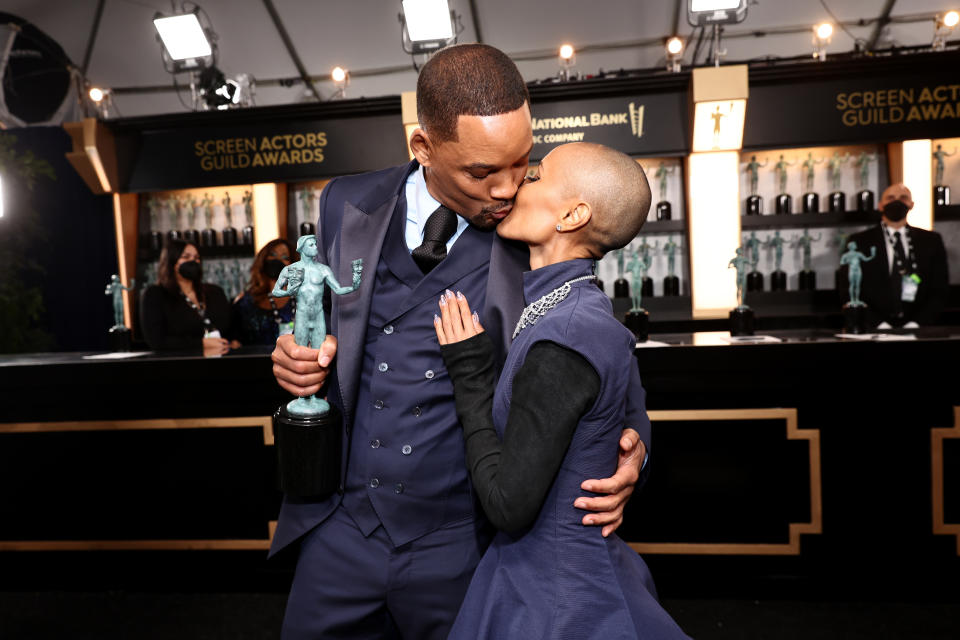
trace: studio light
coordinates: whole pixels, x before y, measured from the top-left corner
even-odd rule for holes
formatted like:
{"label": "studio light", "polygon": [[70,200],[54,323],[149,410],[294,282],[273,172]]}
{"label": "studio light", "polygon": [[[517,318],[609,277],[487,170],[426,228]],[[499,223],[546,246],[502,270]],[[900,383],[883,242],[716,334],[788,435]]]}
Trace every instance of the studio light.
{"label": "studio light", "polygon": [[575,65],[575,48],[570,44],[565,42],[559,49],[558,56],[558,60],[561,70],[559,73],[559,77],[561,81],[568,81],[571,77],[571,73],[570,69]]}
{"label": "studio light", "polygon": [[215,67],[204,68],[200,74],[195,87],[198,97],[207,109],[225,110],[239,105],[241,95],[240,86],[235,80],[227,79],[221,71]]}
{"label": "studio light", "polygon": [[98,104],[104,99],[105,95],[104,91],[97,87],[91,87],[88,92],[89,97],[93,102]]}
{"label": "studio light", "polygon": [[337,89],[336,93],[330,99],[345,98],[345,91],[346,87],[349,83],[349,72],[341,67],[337,66],[331,71],[331,78]]}
{"label": "studio light", "polygon": [[153,22],[164,47],[164,51],[170,60],[174,69],[180,71],[198,68],[209,64],[214,56],[213,38],[209,36],[208,30],[203,28],[195,10],[194,12],[171,16],[155,15]]}
{"label": "studio light", "polygon": [[104,89],[94,86],[90,86],[87,92],[88,97],[95,107],[100,117],[103,119],[109,118],[109,109],[112,103],[111,93],[108,89]]}
{"label": "studio light", "polygon": [[742,22],[746,18],[747,8],[747,0],[688,0],[688,9],[687,13],[688,21],[691,26],[707,26]]}
{"label": "studio light", "polygon": [[945,39],[954,29],[960,20],[960,14],[956,11],[949,11],[944,14],[936,16],[935,23],[934,36],[932,46],[935,51],[942,51],[945,47]]}
{"label": "studio light", "polygon": [[814,50],[813,57],[822,62],[826,60],[826,48],[831,40],[833,32],[833,25],[828,22],[823,22],[813,26],[813,40]]}
{"label": "studio light", "polygon": [[404,51],[411,54],[429,54],[456,42],[456,14],[450,10],[447,0],[402,0],[402,12],[399,17],[402,27],[402,41]]}
{"label": "studio light", "polygon": [[665,46],[667,66],[667,70],[673,72],[679,72],[681,69],[681,61],[684,50],[684,41],[677,36],[673,36],[666,41]]}

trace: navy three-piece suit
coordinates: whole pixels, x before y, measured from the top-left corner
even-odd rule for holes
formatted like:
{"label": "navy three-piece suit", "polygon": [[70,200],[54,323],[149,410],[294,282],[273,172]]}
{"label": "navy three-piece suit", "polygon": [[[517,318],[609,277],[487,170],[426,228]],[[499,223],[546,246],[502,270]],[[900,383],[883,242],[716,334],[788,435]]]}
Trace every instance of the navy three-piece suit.
{"label": "navy three-piece suit", "polygon": [[[342,282],[350,279],[351,260],[363,258],[364,272],[359,290],[329,299],[328,332],[338,337],[338,352],[326,387],[327,398],[345,416],[341,490],[319,502],[285,496],[270,554],[301,539],[300,555],[284,622],[284,638],[381,637],[445,638],[492,533],[473,494],[465,462],[461,429],[455,413],[452,384],[445,370],[432,324],[439,297],[447,289],[464,292],[503,357],[523,305],[522,273],[529,269],[527,251],[502,240],[495,233],[467,227],[443,261],[425,276],[415,264],[403,239],[406,210],[405,181],[418,163],[332,180],[321,194],[317,232],[319,256]],[[626,425],[637,430],[649,451],[650,429],[637,368],[632,369]]]}

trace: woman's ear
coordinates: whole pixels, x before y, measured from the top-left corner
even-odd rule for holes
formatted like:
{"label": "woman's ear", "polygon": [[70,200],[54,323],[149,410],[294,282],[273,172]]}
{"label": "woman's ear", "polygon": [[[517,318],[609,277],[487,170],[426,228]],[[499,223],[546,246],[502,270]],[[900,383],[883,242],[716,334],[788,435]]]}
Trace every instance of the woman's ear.
{"label": "woman's ear", "polygon": [[574,231],[580,229],[588,223],[592,216],[592,209],[588,203],[580,202],[574,207],[564,214],[560,220],[560,230],[567,231]]}
{"label": "woman's ear", "polygon": [[428,135],[424,130],[418,127],[412,133],[409,140],[410,148],[415,158],[421,166],[430,166],[430,162],[433,148],[433,144]]}

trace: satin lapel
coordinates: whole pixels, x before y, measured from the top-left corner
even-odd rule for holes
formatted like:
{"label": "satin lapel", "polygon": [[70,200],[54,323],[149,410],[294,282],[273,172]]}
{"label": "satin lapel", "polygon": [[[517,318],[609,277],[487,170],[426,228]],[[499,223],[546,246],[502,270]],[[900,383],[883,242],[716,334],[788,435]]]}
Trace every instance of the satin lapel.
{"label": "satin lapel", "polygon": [[332,305],[337,319],[338,335],[337,373],[342,397],[346,411],[352,415],[355,404],[364,344],[364,340],[376,278],[376,269],[386,233],[399,196],[396,195],[368,213],[358,208],[349,202],[345,202],[341,232],[339,258],[335,274],[342,284],[350,282],[351,262],[360,257],[363,261],[363,273],[359,290],[343,296],[332,295]]}
{"label": "satin lapel", "polygon": [[529,270],[529,253],[526,247],[516,243],[505,241],[498,236],[494,239],[491,253],[485,305],[481,318],[482,323],[499,349],[499,359],[502,364],[511,341],[513,331],[525,305],[523,295],[523,273]]}

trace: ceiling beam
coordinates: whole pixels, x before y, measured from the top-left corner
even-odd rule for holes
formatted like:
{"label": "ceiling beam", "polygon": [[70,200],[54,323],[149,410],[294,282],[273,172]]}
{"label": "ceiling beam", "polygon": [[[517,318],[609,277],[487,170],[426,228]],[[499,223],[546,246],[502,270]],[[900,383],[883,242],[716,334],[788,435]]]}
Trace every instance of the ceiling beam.
{"label": "ceiling beam", "polygon": [[482,35],[479,19],[476,0],[469,0],[469,6],[477,43],[483,43],[484,41]]}
{"label": "ceiling beam", "polygon": [[273,4],[272,0],[263,0],[264,5],[272,20],[274,25],[286,48],[304,84],[317,100],[322,102],[322,98],[317,91],[298,54]]}
{"label": "ceiling beam", "polygon": [[91,30],[81,67],[81,75],[85,78],[96,39],[105,3],[105,0],[99,0],[97,5]]}
{"label": "ceiling beam", "polygon": [[685,0],[675,0],[675,8],[673,18],[672,28],[671,32],[671,36],[678,36],[679,23],[680,17],[681,12],[684,11]]}
{"label": "ceiling beam", "polygon": [[873,30],[866,47],[866,51],[873,51],[881,34],[884,27],[891,22],[890,15],[896,0],[887,0],[881,13],[878,17]]}

